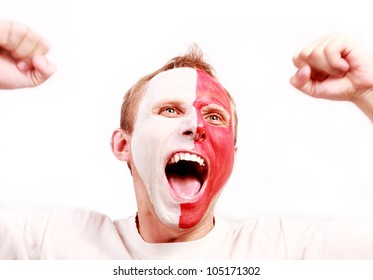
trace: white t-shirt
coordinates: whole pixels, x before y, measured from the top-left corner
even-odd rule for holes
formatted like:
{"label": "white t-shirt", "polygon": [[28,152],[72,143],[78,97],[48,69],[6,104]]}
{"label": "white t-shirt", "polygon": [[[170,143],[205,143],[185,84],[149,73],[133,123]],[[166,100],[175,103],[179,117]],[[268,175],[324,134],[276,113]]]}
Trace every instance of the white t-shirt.
{"label": "white t-shirt", "polygon": [[218,260],[229,259],[373,259],[373,221],[321,221],[294,219],[286,219],[280,216],[264,216],[259,219],[242,222],[231,222],[216,216],[214,228],[203,238],[195,241],[175,243],[147,243],[141,237],[136,229],[135,217],[113,221],[108,216],[84,209],[58,208],[53,210],[26,211],[19,213],[8,211],[0,211],[0,259],[151,259],[155,260],[166,259],[214,259]]}

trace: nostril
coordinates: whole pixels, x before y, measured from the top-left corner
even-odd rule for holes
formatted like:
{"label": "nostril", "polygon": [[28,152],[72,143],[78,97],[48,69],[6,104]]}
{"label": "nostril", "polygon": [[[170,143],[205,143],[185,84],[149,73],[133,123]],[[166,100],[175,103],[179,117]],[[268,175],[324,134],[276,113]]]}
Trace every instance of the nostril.
{"label": "nostril", "polygon": [[184,130],[186,131],[182,132],[182,135],[187,137],[196,141],[200,141],[202,142],[206,140],[207,136],[205,131],[201,129],[197,129],[197,131],[189,130]]}
{"label": "nostril", "polygon": [[194,132],[193,134],[193,131],[189,130],[186,131],[185,132],[184,130],[183,135],[188,136],[193,136]]}
{"label": "nostril", "polygon": [[206,140],[207,138],[207,133],[206,129],[203,125],[199,125],[196,130],[196,133],[195,140],[198,141],[202,142]]}

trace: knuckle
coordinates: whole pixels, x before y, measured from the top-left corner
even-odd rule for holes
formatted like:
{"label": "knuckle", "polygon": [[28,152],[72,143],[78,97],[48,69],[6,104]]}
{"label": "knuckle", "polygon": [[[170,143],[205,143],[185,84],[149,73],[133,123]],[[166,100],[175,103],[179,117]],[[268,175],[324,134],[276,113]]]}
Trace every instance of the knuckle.
{"label": "knuckle", "polygon": [[28,32],[28,28],[24,25],[19,23],[13,22],[12,22],[8,38],[7,43],[8,47],[10,50],[14,50],[19,44],[23,38],[27,33]]}
{"label": "knuckle", "polygon": [[299,53],[299,57],[304,60],[307,60],[309,56],[309,52],[307,50],[303,50]]}
{"label": "knuckle", "polygon": [[2,45],[2,46],[6,44],[8,40],[9,33],[11,28],[11,25],[9,21],[4,20],[0,20],[0,45]]}
{"label": "knuckle", "polygon": [[50,45],[49,42],[40,36],[39,37],[36,44],[34,51],[34,53],[42,54],[46,54],[49,50],[50,49]]}
{"label": "knuckle", "polygon": [[324,55],[324,51],[318,48],[315,49],[310,53],[309,58],[312,60],[317,60],[321,59]]}
{"label": "knuckle", "polygon": [[39,34],[36,32],[30,30],[30,31],[25,34],[25,39],[30,42],[33,43],[37,43],[40,39],[41,38]]}

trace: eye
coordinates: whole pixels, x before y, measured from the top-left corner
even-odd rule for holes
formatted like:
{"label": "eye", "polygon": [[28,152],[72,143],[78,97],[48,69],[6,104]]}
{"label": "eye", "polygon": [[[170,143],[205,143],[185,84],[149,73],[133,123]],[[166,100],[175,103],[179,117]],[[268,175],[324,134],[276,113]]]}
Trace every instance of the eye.
{"label": "eye", "polygon": [[172,117],[170,118],[176,117],[180,117],[178,116],[182,115],[182,111],[174,107],[164,107],[163,109],[162,107],[159,113],[159,114],[166,117]]}
{"label": "eye", "polygon": [[215,115],[211,115],[210,117],[209,115],[209,119],[213,121],[220,121],[221,120],[219,116]]}
{"label": "eye", "polygon": [[163,110],[166,111],[164,112],[171,114],[176,114],[176,110],[173,108],[167,108]]}
{"label": "eye", "polygon": [[217,104],[212,103],[210,104],[205,105],[207,106],[202,107],[201,112],[202,113],[205,120],[208,124],[215,126],[229,126],[230,124],[230,115],[228,111],[224,108],[221,106]]}
{"label": "eye", "polygon": [[205,117],[206,122],[208,122],[210,124],[218,126],[222,125],[226,125],[226,121],[224,119],[221,115],[214,113],[210,113],[212,114],[207,114]]}

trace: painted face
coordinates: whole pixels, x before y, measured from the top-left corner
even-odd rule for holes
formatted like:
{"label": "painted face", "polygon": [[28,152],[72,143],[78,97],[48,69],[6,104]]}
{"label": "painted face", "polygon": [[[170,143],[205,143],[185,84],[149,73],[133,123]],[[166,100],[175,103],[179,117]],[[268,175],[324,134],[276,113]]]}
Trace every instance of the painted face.
{"label": "painted face", "polygon": [[217,81],[204,72],[190,68],[176,68],[159,74],[150,81],[146,92],[140,104],[131,143],[132,157],[137,170],[145,186],[158,218],[165,224],[186,228],[196,225],[202,218],[227,181],[232,171],[234,159],[234,136],[232,114],[230,101],[223,88]]}

